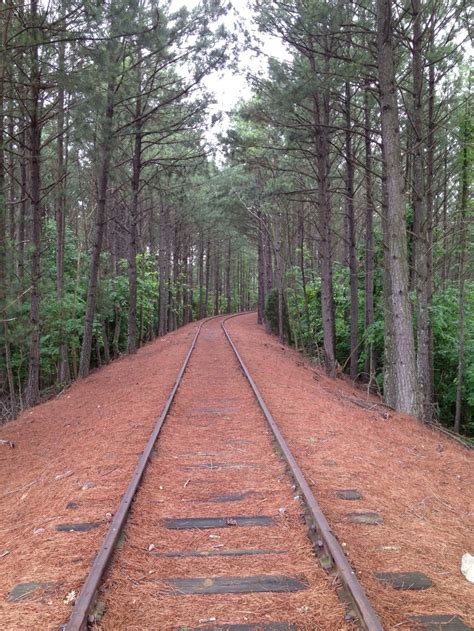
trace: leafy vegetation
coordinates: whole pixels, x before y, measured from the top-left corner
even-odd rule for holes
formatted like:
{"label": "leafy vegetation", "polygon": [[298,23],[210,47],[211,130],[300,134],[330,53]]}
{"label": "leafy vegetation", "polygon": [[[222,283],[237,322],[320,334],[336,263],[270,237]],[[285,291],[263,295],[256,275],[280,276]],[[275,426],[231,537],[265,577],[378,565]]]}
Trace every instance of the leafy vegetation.
{"label": "leafy vegetation", "polygon": [[229,5],[218,0],[202,0],[190,11],[155,2],[107,1],[97,4],[58,0],[44,4],[34,0],[26,4],[6,3],[0,15],[0,417],[6,419],[124,352],[133,353],[141,345],[197,318],[258,307],[258,321],[317,360],[332,378],[340,370],[380,391],[388,404],[429,422],[437,420],[466,434],[474,434],[474,314],[473,201],[474,119],[472,109],[472,72],[462,54],[467,36],[464,3],[411,2],[405,6],[386,0],[337,6],[320,0],[253,3],[255,48],[270,40],[282,54],[269,59],[266,71],[248,78],[254,94],[237,105],[221,138],[217,162],[209,138],[213,101],[204,80],[236,62],[238,34],[224,28]]}

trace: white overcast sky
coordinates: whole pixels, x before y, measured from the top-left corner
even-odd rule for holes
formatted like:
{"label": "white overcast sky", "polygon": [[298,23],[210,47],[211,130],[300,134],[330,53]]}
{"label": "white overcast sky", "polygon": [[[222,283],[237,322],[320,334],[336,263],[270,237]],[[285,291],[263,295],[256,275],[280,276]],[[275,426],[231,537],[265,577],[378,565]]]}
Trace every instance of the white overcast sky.
{"label": "white overcast sky", "polygon": [[[247,99],[252,95],[245,74],[249,71],[255,74],[266,68],[266,60],[267,56],[282,58],[286,57],[284,48],[279,39],[266,36],[261,49],[264,55],[258,56],[250,50],[241,51],[237,72],[227,69],[220,72],[211,74],[205,81],[206,88],[215,95],[216,103],[211,109],[211,113],[222,112],[224,116],[220,124],[206,134],[211,141],[215,138],[215,134],[226,129],[229,118],[224,114],[234,108],[240,99]],[[232,7],[223,20],[227,29],[236,32],[242,27],[257,36],[257,29],[252,23],[252,11],[247,0],[231,0]],[[200,0],[171,0],[171,10],[176,10],[183,6],[191,9],[198,4]]]}
{"label": "white overcast sky", "polygon": [[[228,127],[229,119],[226,113],[233,109],[241,99],[248,99],[251,95],[251,90],[246,77],[247,72],[257,74],[266,68],[268,57],[275,57],[282,60],[289,59],[289,54],[279,39],[266,34],[260,45],[261,55],[257,56],[252,50],[241,50],[237,73],[229,69],[209,75],[205,81],[205,87],[215,95],[216,104],[210,109],[209,121],[213,114],[221,111],[224,115],[222,121],[212,129],[207,130],[206,136],[214,145],[217,134],[223,131]],[[255,43],[257,43],[259,33],[252,20],[252,10],[250,6],[250,0],[231,0],[231,9],[222,20],[228,30],[238,32],[240,27],[250,32]],[[190,9],[194,8],[200,0],[171,0],[170,7],[172,12],[184,6]],[[463,46],[466,57],[472,59],[474,49],[471,42],[466,41]]]}

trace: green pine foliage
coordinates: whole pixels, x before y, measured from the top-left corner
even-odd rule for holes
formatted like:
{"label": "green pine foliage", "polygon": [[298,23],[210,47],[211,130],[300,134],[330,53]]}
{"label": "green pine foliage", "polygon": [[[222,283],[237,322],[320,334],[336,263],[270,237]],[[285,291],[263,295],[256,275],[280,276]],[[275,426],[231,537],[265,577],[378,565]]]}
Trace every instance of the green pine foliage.
{"label": "green pine foliage", "polygon": [[[449,425],[454,415],[459,345],[459,292],[457,286],[451,286],[435,293],[431,310],[431,319],[433,330],[434,364],[434,380],[440,419]],[[474,437],[474,283],[468,282],[465,289],[465,365],[463,389],[464,433]]]}
{"label": "green pine foliage", "polygon": [[[436,396],[436,418],[448,427],[452,426],[455,407],[459,342],[459,290],[454,284],[434,293],[430,314],[433,336],[434,362],[434,384]],[[320,297],[320,279],[314,271],[306,270],[310,277],[306,283],[306,300],[302,288],[300,268],[295,267],[289,271],[287,280],[290,287],[286,291],[291,337],[300,349],[321,364],[322,331]],[[464,434],[474,437],[474,283],[470,282],[466,284],[465,307],[465,368],[463,386]],[[365,333],[363,320],[364,292],[360,290],[359,332],[361,343],[361,352],[359,358],[359,377],[363,380],[368,378],[364,373],[366,341],[374,345],[377,362],[376,380],[379,392],[383,394],[383,368],[384,334],[381,276],[380,270],[376,282],[375,309],[376,318],[374,324]],[[336,315],[336,349],[338,362],[344,369],[350,353],[350,336],[348,312],[349,296],[348,269],[340,267],[334,275],[334,291]],[[269,296],[266,313],[273,331],[278,332],[276,293],[274,289]]]}

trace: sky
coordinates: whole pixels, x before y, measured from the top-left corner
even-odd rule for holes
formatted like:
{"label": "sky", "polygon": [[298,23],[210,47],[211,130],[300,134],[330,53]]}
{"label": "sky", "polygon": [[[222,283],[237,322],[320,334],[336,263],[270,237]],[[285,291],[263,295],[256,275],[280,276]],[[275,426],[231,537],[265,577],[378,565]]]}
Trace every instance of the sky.
{"label": "sky", "polygon": [[[216,135],[226,130],[229,124],[229,117],[227,113],[235,107],[240,99],[246,100],[251,97],[252,92],[245,75],[250,71],[253,75],[265,70],[267,57],[277,57],[282,59],[286,56],[284,47],[279,39],[266,36],[261,48],[263,55],[258,56],[250,50],[241,51],[237,72],[227,68],[220,72],[209,75],[204,82],[205,88],[214,94],[216,102],[210,109],[209,116],[210,121],[213,114],[223,112],[222,120],[206,133],[207,139],[214,144],[216,140]],[[223,20],[224,24],[229,31],[236,32],[239,27],[251,31],[257,40],[258,32],[256,27],[252,22],[252,11],[248,0],[231,0],[232,8]],[[176,10],[184,6],[191,9],[198,4],[200,0],[171,0],[171,10]]]}
{"label": "sky", "polygon": [[[241,50],[237,72],[227,68],[220,72],[211,74],[204,80],[204,87],[214,94],[216,103],[209,108],[209,123],[215,113],[223,113],[222,119],[205,133],[207,139],[211,144],[217,145],[217,136],[225,131],[229,125],[229,117],[227,113],[235,107],[240,99],[246,100],[251,97],[252,92],[246,76],[248,72],[252,74],[258,74],[265,71],[268,57],[272,57],[282,60],[289,58],[289,54],[279,39],[265,34],[264,40],[260,42],[260,49],[263,54],[257,56],[252,50]],[[227,29],[233,32],[238,32],[240,27],[250,32],[252,38],[256,43],[259,39],[259,33],[252,20],[253,12],[251,8],[251,0],[230,0],[231,9],[222,20]],[[184,6],[190,10],[198,4],[200,0],[171,0],[170,7],[173,12]],[[466,58],[473,58],[474,48],[471,43],[465,42],[464,47]]]}

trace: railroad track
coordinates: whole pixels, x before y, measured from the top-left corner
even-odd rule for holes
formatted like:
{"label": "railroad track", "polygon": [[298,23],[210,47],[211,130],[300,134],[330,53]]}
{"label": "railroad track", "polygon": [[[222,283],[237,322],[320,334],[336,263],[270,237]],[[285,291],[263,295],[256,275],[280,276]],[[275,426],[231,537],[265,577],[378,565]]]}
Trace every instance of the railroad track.
{"label": "railroad track", "polygon": [[[360,629],[379,631],[383,628],[342,549],[331,530],[305,478],[261,396],[225,326],[226,319],[211,318],[199,326],[175,382],[73,608],[69,621],[62,627],[67,631],[79,631],[98,621],[102,628],[210,629],[287,631],[294,629]],[[295,611],[304,622],[292,627]],[[127,524],[126,542],[121,534]],[[100,620],[106,602],[104,619]]]}

